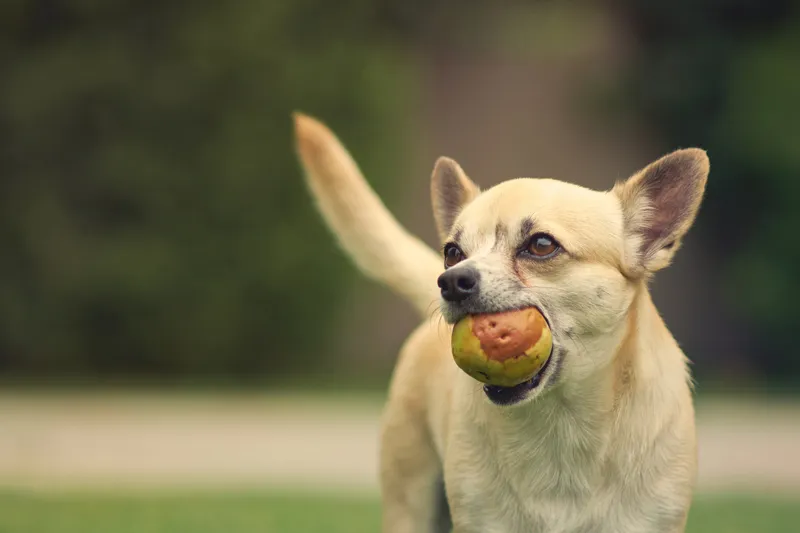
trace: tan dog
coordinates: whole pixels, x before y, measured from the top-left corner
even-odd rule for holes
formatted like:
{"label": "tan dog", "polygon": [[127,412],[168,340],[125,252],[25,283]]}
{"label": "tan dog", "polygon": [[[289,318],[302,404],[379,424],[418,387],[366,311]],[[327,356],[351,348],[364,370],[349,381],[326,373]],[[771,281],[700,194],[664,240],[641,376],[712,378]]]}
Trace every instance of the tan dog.
{"label": "tan dog", "polygon": [[365,181],[345,149],[325,126],[307,116],[295,115],[298,150],[311,189],[328,224],[362,271],[408,298],[422,315],[428,316],[440,298],[442,313],[448,323],[473,314],[537,306],[551,326],[554,347],[549,362],[532,380],[511,388],[485,386],[469,377],[454,364],[450,344],[450,327],[434,319],[423,322],[405,343],[395,372],[383,426],[380,466],[385,532],[423,533],[448,530],[439,505],[442,479],[454,532],[643,533],[684,531],[695,479],[696,453],[693,401],[685,357],[658,314],[646,287],[649,276],[669,263],[696,215],[710,170],[706,153],[698,149],[679,150],[658,160],[606,193],[548,179],[514,179],[481,193],[452,159],[438,159],[432,175],[433,207],[448,269],[443,273],[443,257],[407,233],[391,215]]}

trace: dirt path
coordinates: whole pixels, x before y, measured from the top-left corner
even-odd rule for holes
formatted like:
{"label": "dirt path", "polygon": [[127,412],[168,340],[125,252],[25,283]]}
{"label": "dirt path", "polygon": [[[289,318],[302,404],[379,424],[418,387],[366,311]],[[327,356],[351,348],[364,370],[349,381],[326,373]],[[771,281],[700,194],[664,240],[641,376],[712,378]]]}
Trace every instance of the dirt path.
{"label": "dirt path", "polygon": [[[123,395],[43,395],[0,394],[0,485],[10,487],[66,488],[93,487],[253,487],[308,488],[374,492],[376,488],[377,436],[381,403],[373,401],[264,396]],[[698,426],[700,445],[700,490],[800,490],[800,405],[709,403],[698,407]]]}

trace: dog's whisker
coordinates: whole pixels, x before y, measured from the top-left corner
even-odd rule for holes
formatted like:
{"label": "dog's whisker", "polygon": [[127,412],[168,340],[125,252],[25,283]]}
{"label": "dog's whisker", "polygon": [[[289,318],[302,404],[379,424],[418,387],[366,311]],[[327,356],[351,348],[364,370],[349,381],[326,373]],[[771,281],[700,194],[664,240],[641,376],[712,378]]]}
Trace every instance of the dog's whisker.
{"label": "dog's whisker", "polygon": [[439,301],[435,300],[428,305],[427,311],[431,314],[435,313],[441,309],[441,304]]}

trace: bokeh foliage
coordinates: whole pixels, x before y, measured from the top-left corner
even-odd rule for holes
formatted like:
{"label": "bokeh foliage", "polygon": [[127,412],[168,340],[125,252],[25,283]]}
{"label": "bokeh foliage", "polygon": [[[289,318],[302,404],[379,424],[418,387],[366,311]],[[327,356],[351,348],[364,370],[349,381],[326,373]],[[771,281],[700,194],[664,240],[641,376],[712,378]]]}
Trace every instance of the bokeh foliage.
{"label": "bokeh foliage", "polygon": [[[334,245],[304,190],[291,143],[291,111],[298,108],[323,117],[347,143],[384,199],[405,186],[403,140],[419,77],[408,58],[444,43],[492,41],[484,31],[489,12],[533,4],[525,0],[489,1],[312,0],[249,2],[90,0],[7,0],[0,9],[0,373],[18,375],[105,374],[279,376],[311,365],[322,373],[338,359],[330,344],[353,270]],[[754,363],[772,378],[800,376],[800,362],[793,337],[798,321],[792,304],[799,299],[800,200],[800,8],[789,0],[611,0],[605,4],[636,38],[629,50],[622,104],[662,138],[664,149],[693,145],[707,147],[713,164],[708,193],[695,232],[713,252],[730,306],[749,330]]]}
{"label": "bokeh foliage", "polygon": [[773,380],[796,379],[800,374],[800,362],[795,335],[799,322],[794,304],[800,299],[800,238],[796,237],[800,228],[800,107],[800,4],[786,0],[680,1],[623,0],[617,3],[637,38],[635,58],[630,67],[626,99],[633,110],[660,133],[666,146],[701,146],[707,149],[713,166],[707,197],[698,221],[707,246],[713,247],[729,304],[752,331],[751,347],[755,365]]}
{"label": "bokeh foliage", "polygon": [[[352,269],[342,260],[330,260],[338,253],[305,192],[292,145],[290,112],[296,108],[322,116],[346,141],[368,171],[380,160],[381,170],[393,168],[399,157],[384,147],[394,146],[409,95],[406,66],[389,35],[380,32],[369,0],[266,2],[161,2],[118,0],[12,0],[0,3],[0,307],[0,372],[40,376],[88,373],[177,375],[186,374],[271,375],[303,367],[323,347]],[[391,182],[391,171],[369,173],[376,186]]]}

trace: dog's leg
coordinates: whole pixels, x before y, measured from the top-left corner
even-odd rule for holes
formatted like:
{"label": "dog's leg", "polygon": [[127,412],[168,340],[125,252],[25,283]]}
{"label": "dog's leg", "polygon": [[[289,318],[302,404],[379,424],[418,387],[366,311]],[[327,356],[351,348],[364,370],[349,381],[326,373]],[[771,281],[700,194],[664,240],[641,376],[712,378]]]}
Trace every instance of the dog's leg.
{"label": "dog's leg", "polygon": [[671,530],[671,533],[685,533],[686,528],[688,520],[688,512],[687,512],[678,526]]}
{"label": "dog's leg", "polygon": [[417,413],[404,411],[405,406],[393,409],[390,405],[381,443],[381,477],[383,508],[383,533],[444,533],[450,531],[449,515],[443,489],[441,464],[429,437],[424,417]]}
{"label": "dog's leg", "polygon": [[450,533],[453,528],[452,518],[448,502],[443,478],[441,478],[437,486],[436,501],[436,514],[435,531],[442,533]]}
{"label": "dog's leg", "polygon": [[442,464],[433,431],[447,423],[442,417],[450,396],[450,377],[443,374],[453,365],[449,358],[448,337],[445,329],[437,330],[435,325],[427,323],[421,326],[413,333],[401,351],[394,374],[384,415],[381,439],[380,468],[383,504],[383,533],[437,533],[450,531],[449,518],[444,497]]}

